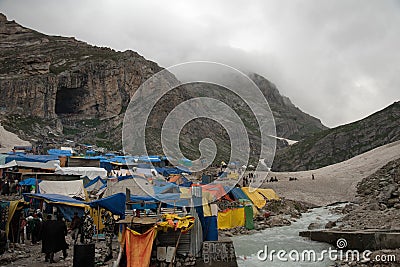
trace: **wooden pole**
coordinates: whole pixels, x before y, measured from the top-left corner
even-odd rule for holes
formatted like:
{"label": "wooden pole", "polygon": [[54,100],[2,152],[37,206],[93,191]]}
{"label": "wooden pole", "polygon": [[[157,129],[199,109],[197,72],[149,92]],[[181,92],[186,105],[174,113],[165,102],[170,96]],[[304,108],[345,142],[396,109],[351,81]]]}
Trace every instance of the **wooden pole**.
{"label": "wooden pole", "polygon": [[175,260],[176,252],[177,254],[177,249],[179,245],[180,239],[182,234],[182,230],[181,230],[179,235],[178,238],[175,248],[172,259],[169,265],[169,267],[173,267]]}
{"label": "wooden pole", "polygon": [[98,216],[97,232],[97,243],[99,239],[99,235],[100,221],[100,206],[98,206],[97,214]]}

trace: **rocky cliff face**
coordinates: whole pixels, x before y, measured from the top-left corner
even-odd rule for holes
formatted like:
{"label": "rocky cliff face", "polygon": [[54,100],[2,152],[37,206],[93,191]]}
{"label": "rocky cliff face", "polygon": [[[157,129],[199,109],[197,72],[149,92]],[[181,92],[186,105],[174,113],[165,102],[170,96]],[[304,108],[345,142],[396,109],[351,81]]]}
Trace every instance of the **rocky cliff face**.
{"label": "rocky cliff face", "polygon": [[249,76],[260,89],[267,99],[274,116],[276,127],[276,131],[279,137],[295,140],[300,140],[322,130],[328,129],[322,124],[320,120],[305,113],[295,106],[288,97],[282,96],[275,85],[260,75],[253,73],[249,75]]}
{"label": "rocky cliff face", "polygon": [[278,152],[275,158],[273,169],[277,171],[295,171],[315,169],[346,160],[375,148],[395,141],[400,140],[400,102],[396,102],[388,107],[366,118],[356,122],[330,129],[325,130],[314,134],[312,136]]}
{"label": "rocky cliff face", "polygon": [[[68,139],[82,143],[86,142],[114,150],[121,148],[121,131],[124,114],[131,97],[143,82],[162,69],[155,63],[147,60],[133,51],[118,52],[108,48],[96,47],[72,38],[46,35],[27,28],[7,19],[4,15],[0,15],[0,95],[0,113],[4,115],[2,123],[7,130],[14,132],[26,139],[42,140],[49,145],[59,144]],[[320,121],[304,113],[294,106],[288,98],[282,97],[276,87],[264,78],[256,74],[250,74],[251,78],[261,89],[267,98],[275,116],[278,136],[295,139],[301,138],[325,128]],[[229,139],[223,128],[210,121],[197,121],[182,130],[182,144],[191,153],[197,150],[198,142],[205,137],[209,137],[216,141],[224,157],[229,155]],[[159,143],[159,134],[163,119],[171,109],[182,101],[195,96],[199,91],[197,85],[183,87],[178,91],[173,92],[160,102],[150,119],[148,127],[150,145],[153,149],[151,153],[162,153]],[[257,144],[257,123],[249,119],[247,126],[253,144]],[[233,106],[241,108],[240,99],[224,99]],[[215,88],[201,86],[200,94]],[[176,78],[172,76],[165,83],[174,82]],[[242,117],[246,119],[250,117],[245,110]]]}
{"label": "rocky cliff face", "polygon": [[120,114],[126,106],[131,96],[142,82],[161,69],[156,63],[149,61],[133,51],[117,52],[107,48],[94,47],[72,38],[45,35],[23,27],[13,21],[8,21],[3,14],[0,19],[0,92],[2,96],[0,103],[0,108],[8,113],[17,113],[44,118],[54,118],[60,115],[66,115],[83,114],[87,117],[106,117]]}

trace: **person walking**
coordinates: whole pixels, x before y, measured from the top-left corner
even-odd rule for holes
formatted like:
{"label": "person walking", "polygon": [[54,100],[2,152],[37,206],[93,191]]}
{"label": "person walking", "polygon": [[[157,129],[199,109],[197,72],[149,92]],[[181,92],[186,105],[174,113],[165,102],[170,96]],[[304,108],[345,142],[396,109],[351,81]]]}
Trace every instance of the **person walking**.
{"label": "person walking", "polygon": [[83,219],[83,223],[81,225],[81,240],[80,238],[81,243],[85,244],[89,244],[92,243],[93,236],[95,232],[94,226],[94,222],[92,217],[90,216],[89,211],[90,210],[85,210]]}
{"label": "person walking", "polygon": [[109,212],[108,212],[104,210],[102,212],[102,221],[105,227],[104,230],[106,245],[106,251],[104,261],[105,262],[113,258],[112,251],[112,241],[114,234],[115,221],[113,217],[111,216]]}
{"label": "person walking", "polygon": [[81,218],[79,217],[77,212],[75,212],[71,222],[70,228],[71,232],[71,236],[74,241],[74,243],[76,243],[78,236],[80,232],[81,226]]}
{"label": "person walking", "polygon": [[52,218],[48,216],[48,220],[43,224],[42,237],[42,253],[45,253],[45,261],[50,261],[50,263],[54,263],[54,254],[62,250],[64,260],[67,256],[68,245],[66,242],[65,237],[67,234],[67,228],[65,223],[61,214],[58,214],[56,222],[50,219]]}

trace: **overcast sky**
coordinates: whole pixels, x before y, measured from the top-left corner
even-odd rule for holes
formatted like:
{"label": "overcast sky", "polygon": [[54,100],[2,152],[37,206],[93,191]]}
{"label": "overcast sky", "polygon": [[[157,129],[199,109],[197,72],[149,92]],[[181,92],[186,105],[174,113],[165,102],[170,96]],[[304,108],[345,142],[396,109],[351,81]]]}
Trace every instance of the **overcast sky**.
{"label": "overcast sky", "polygon": [[19,23],[47,34],[71,36],[95,45],[106,46],[119,50],[131,49],[165,67],[191,60],[209,60],[228,64],[239,69],[258,73],[275,83],[282,94],[288,96],[292,102],[304,111],[321,119],[324,124],[331,127],[360,119],[400,99],[400,0],[343,0],[327,1],[319,0],[231,1],[202,0],[197,1],[183,0],[138,1],[134,0],[65,0],[61,1],[47,0],[0,0],[0,11]]}

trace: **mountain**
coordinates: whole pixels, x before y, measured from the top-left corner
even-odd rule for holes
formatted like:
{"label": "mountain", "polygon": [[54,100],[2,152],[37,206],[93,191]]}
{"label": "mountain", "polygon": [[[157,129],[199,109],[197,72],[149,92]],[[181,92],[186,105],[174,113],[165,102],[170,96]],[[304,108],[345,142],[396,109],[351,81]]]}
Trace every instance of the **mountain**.
{"label": "mountain", "polygon": [[[124,115],[131,97],[142,83],[162,69],[157,63],[147,60],[136,52],[130,50],[121,52],[107,48],[93,46],[72,37],[52,36],[46,35],[20,25],[14,21],[8,21],[5,15],[0,14],[0,92],[2,96],[0,103],[1,124],[9,131],[16,133],[22,138],[47,147],[60,146],[68,139],[80,143],[89,143],[112,150],[121,150],[121,132]],[[259,139],[257,123],[248,108],[244,107],[240,100],[229,94],[221,94],[223,89],[209,85],[189,84],[174,90],[161,99],[151,114],[147,129],[150,153],[163,153],[159,140],[161,124],[171,110],[181,102],[199,95],[222,95],[222,100],[229,104],[236,111],[240,110],[250,136],[252,145],[256,146]],[[260,75],[250,74],[249,76],[260,88],[268,100],[276,121],[278,136],[288,138],[299,139],[326,128],[319,120],[306,114],[292,104],[288,98],[282,96],[274,85]],[[230,150],[229,137],[221,126],[209,119],[191,121],[182,131],[182,146],[189,154],[198,153],[198,142],[205,137],[213,138],[221,150],[220,158],[227,158]],[[166,85],[175,84],[178,80],[172,74],[161,82]],[[145,94],[152,94],[152,90],[148,90]]]}
{"label": "mountain", "polygon": [[320,120],[302,111],[292,103],[288,97],[282,96],[275,85],[260,75],[251,72],[248,77],[260,88],[267,100],[274,117],[275,121],[277,136],[294,140],[300,140],[311,135],[312,134],[328,128],[322,124]]}
{"label": "mountain", "polygon": [[331,129],[327,129],[320,132],[315,133],[311,136],[291,146],[277,152],[273,166],[273,170],[278,171],[296,171],[316,169],[346,160],[375,148],[395,141],[400,140],[400,102],[396,102],[382,110],[371,115],[361,120]]}

